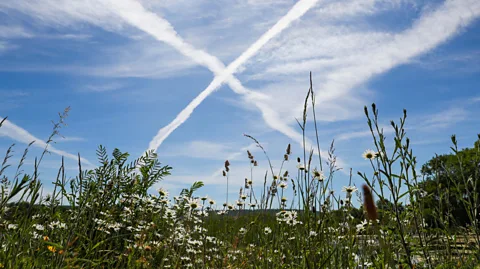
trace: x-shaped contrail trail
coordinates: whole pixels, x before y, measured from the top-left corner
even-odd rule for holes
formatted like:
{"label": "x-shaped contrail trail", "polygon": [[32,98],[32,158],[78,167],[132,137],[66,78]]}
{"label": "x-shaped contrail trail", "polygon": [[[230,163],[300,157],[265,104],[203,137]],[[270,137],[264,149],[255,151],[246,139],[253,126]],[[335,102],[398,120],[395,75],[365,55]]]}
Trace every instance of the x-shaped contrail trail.
{"label": "x-shaped contrail trail", "polygon": [[268,97],[247,89],[233,75],[245,62],[253,56],[266,44],[290,25],[294,21],[298,19],[303,15],[319,1],[317,0],[301,0],[294,5],[285,16],[284,16],[271,28],[235,60],[225,68],[222,62],[215,57],[201,50],[196,49],[191,45],[184,41],[176,32],[169,22],[152,12],[148,11],[139,3],[133,0],[114,1],[112,0],[110,4],[112,9],[121,17],[130,24],[151,35],[157,39],[170,45],[186,56],[190,58],[199,64],[208,67],[215,75],[213,81],[177,115],[175,119],[169,124],[160,130],[149,144],[149,149],[157,150],[162,143],[171,133],[188,119],[195,109],[212,93],[219,88],[225,81],[236,93],[244,95],[247,101],[251,102],[260,109],[264,118],[268,117],[267,125],[281,132],[299,142],[301,141],[301,135],[276,116],[276,112],[262,102]]}

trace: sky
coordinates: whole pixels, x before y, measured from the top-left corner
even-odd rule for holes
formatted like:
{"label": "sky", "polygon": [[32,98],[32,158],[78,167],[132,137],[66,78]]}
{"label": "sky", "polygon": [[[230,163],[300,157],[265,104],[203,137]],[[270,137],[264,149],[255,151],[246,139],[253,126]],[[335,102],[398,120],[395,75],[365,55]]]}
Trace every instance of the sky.
{"label": "sky", "polygon": [[[234,200],[246,177],[261,185],[268,164],[262,152],[244,134],[252,135],[265,147],[276,173],[280,168],[286,146],[292,144],[292,158],[283,168],[295,172],[296,156],[303,158],[302,133],[295,119],[301,119],[311,71],[316,101],[316,115],[323,158],[333,139],[340,169],[335,176],[332,187],[338,191],[349,183],[349,169],[353,171],[352,183],[360,187],[362,180],[355,172],[372,173],[369,162],[362,159],[362,153],[373,146],[363,110],[364,105],[377,104],[387,139],[392,139],[390,120],[398,121],[405,108],[408,114],[406,128],[420,165],[435,155],[449,153],[451,134],[456,134],[461,148],[472,146],[480,127],[480,2],[475,0],[430,1],[330,0],[241,0],[197,1],[105,0],[51,0],[29,1],[3,0],[0,4],[0,118],[9,117],[0,129],[0,153],[15,143],[12,164],[16,164],[28,143],[35,140],[25,163],[25,171],[32,170],[35,156],[40,155],[52,130],[52,123],[67,106],[71,108],[66,121],[40,168],[45,193],[49,193],[63,155],[66,161],[67,176],[74,177],[77,172],[77,153],[81,155],[84,169],[97,166],[95,150],[101,144],[111,152],[116,148],[131,154],[132,161],[150,149],[156,150],[161,162],[173,167],[172,174],[153,187],[165,187],[174,195],[197,180],[207,185],[198,192],[223,202],[226,190],[226,180],[220,175],[225,159],[230,160],[230,200]],[[306,133],[308,151],[316,139],[310,111]],[[252,172],[246,152],[248,148],[260,163]]]}

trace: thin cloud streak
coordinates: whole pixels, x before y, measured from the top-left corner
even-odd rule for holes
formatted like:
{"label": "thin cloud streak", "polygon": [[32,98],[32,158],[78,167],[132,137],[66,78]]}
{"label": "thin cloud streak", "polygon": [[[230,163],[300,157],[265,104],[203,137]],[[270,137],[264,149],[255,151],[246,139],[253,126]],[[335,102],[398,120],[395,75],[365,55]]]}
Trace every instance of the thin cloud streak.
{"label": "thin cloud streak", "polygon": [[[206,67],[215,74],[216,77],[222,76],[222,82],[226,80],[229,85],[237,94],[247,95],[249,99],[256,99],[260,100],[266,98],[266,96],[247,89],[241,84],[239,80],[232,76],[233,72],[229,74],[225,70],[225,65],[217,58],[202,50],[198,50],[181,38],[170,23],[156,14],[145,9],[139,2],[128,0],[122,1],[112,1],[110,5],[113,11],[131,25],[149,34],[158,40],[166,43],[174,48],[182,54],[199,64]],[[179,126],[188,118],[196,107],[212,92],[217,89],[221,84],[212,90],[204,91],[198,96],[177,116],[173,122],[166,127],[168,130],[164,136],[161,129],[150,145],[149,149],[157,149],[164,140]]]}
{"label": "thin cloud streak", "polygon": [[[284,30],[294,21],[302,16],[317,3],[317,0],[305,0],[297,2],[294,7],[271,28],[243,53],[218,75],[217,73],[214,79],[204,91],[203,91],[182,110],[172,122],[160,130],[154,138],[149,144],[149,149],[156,150],[171,133],[188,119],[195,109],[199,105],[212,93],[217,90],[226,80],[234,91],[241,94],[246,95],[246,100],[255,104],[262,112],[264,118],[274,115],[274,111],[266,106],[250,91],[246,91],[239,81],[232,76],[245,62],[253,56],[269,41]],[[293,129],[286,125],[276,128],[281,122],[277,117],[268,122],[270,126],[293,138],[298,142],[300,134],[296,133]],[[210,55],[204,54],[205,58],[214,61],[219,60]],[[191,47],[182,42],[177,44],[181,48],[184,46]],[[160,21],[156,15],[150,19]],[[149,13],[152,17],[155,14]]]}
{"label": "thin cloud streak", "polygon": [[[431,50],[446,42],[459,33],[480,14],[480,1],[460,1],[456,0],[439,4],[436,8],[426,11],[407,29],[399,33],[385,32],[377,32],[370,29],[362,33],[333,26],[323,27],[308,21],[304,21],[297,31],[289,31],[278,41],[279,45],[269,44],[269,51],[258,56],[257,65],[253,67],[252,78],[259,78],[263,81],[270,80],[276,80],[262,88],[262,92],[276,96],[275,101],[267,102],[283,119],[290,120],[289,124],[294,125],[295,121],[291,115],[301,115],[302,105],[302,99],[298,93],[298,83],[290,83],[299,80],[299,73],[313,72],[317,90],[318,110],[319,120],[327,122],[352,119],[359,116],[358,112],[366,102],[362,97],[370,94],[363,87],[368,80],[378,75],[386,72],[399,65],[411,62],[414,58]],[[316,31],[319,27],[324,29]],[[276,72],[264,72],[270,70]]]}
{"label": "thin cloud streak", "polygon": [[395,35],[391,41],[374,49],[376,50],[365,54],[356,60],[362,64],[344,68],[329,75],[330,81],[323,86],[328,90],[317,93],[317,99],[323,101],[329,100],[343,94],[353,87],[361,83],[398,65],[406,63],[411,59],[434,48],[443,43],[456,34],[473,20],[480,15],[480,1],[447,1],[434,11],[426,14],[419,19],[411,28],[399,34]]}
{"label": "thin cloud streak", "polygon": [[[0,128],[0,136],[6,136],[16,141],[27,144],[32,143],[30,142],[35,141],[34,146],[44,149],[47,145],[46,142],[34,136],[24,129],[14,124],[8,120],[5,120]],[[78,156],[55,148],[51,145],[49,145],[48,150],[53,153],[73,160],[78,161]],[[90,167],[94,167],[94,165],[84,158],[79,159],[85,164]],[[3,120],[0,116],[0,122]]]}
{"label": "thin cloud streak", "polygon": [[[245,154],[248,149],[251,152],[255,152],[258,148],[256,144],[255,143],[251,143],[251,144],[242,148],[238,151],[234,153],[232,153],[225,158],[225,160],[229,160],[230,161],[235,160],[243,154]],[[212,178],[220,176],[222,174],[223,168],[221,168],[212,173],[210,177]]]}

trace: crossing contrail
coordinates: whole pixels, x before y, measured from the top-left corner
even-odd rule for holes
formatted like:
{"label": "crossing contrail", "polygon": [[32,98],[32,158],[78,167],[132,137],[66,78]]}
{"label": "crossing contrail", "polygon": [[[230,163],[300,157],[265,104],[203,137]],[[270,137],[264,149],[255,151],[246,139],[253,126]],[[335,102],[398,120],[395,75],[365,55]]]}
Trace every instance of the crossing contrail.
{"label": "crossing contrail", "polygon": [[[238,69],[242,65],[259,51],[263,46],[289,26],[293,22],[303,15],[319,1],[317,0],[302,0],[296,3],[288,13],[283,17],[243,53],[229,65],[226,67],[215,57],[201,50],[196,49],[192,46],[184,41],[176,32],[169,22],[155,14],[146,10],[140,3],[130,0],[124,0],[122,1],[112,1],[111,5],[118,15],[132,25],[148,33],[157,39],[170,45],[186,56],[192,59],[198,63],[207,67],[215,74],[215,77],[208,87],[189,103],[176,117],[171,123],[159,130],[157,134],[149,144],[149,149],[157,150],[164,140],[177,128],[186,121],[197,107],[212,93],[220,87],[223,83],[227,82],[232,89],[237,93],[244,95],[246,100],[254,103],[261,110],[263,115],[271,115],[272,111],[267,108],[262,101],[266,98],[265,96],[247,89],[233,75]],[[273,127],[281,132],[289,134],[293,132],[299,138],[299,134],[290,127],[285,124],[280,128]]]}

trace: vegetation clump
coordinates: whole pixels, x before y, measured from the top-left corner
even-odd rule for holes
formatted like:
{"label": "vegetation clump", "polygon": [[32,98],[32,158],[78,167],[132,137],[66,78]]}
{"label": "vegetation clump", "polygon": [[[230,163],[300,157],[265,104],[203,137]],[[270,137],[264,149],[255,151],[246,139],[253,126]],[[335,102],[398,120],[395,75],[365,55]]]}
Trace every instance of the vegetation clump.
{"label": "vegetation clump", "polygon": [[[287,147],[279,170],[274,170],[266,151],[258,140],[248,135],[265,154],[269,167],[263,179],[247,177],[235,203],[228,196],[230,161],[225,161],[223,175],[226,179],[226,202],[220,202],[195,194],[204,185],[200,180],[174,197],[163,187],[154,194],[148,191],[170,173],[171,167],[161,164],[152,151],[129,163],[127,154],[115,148],[111,157],[101,145],[97,151],[99,166],[91,170],[82,169],[79,155],[79,172],[75,178],[66,178],[63,160],[51,194],[41,195],[41,183],[38,174],[41,158],[35,163],[33,175],[23,174],[22,167],[28,151],[27,147],[13,176],[4,175],[12,152],[9,148],[0,169],[0,268],[475,268],[480,257],[479,194],[480,135],[473,148],[458,150],[456,138],[452,136],[453,154],[436,156],[421,168],[422,176],[405,130],[406,110],[398,123],[390,122],[394,130],[393,146],[389,147],[383,131],[379,126],[377,108],[365,109],[368,126],[372,136],[374,149],[365,151],[363,157],[371,166],[371,171],[356,174],[365,183],[357,187],[352,182],[353,173],[350,169],[350,180],[338,194],[330,187],[338,168],[333,142],[326,156],[321,155],[316,119],[313,120],[318,144],[310,149],[305,138],[308,102],[315,108],[314,89],[310,87],[305,103],[303,121],[298,123],[304,134],[303,157],[292,157],[291,144]],[[284,163],[297,160],[297,171],[283,171]],[[258,167],[257,159],[247,150],[247,155],[252,171]],[[54,131],[47,143],[46,151],[60,125],[55,125]],[[293,196],[286,195],[289,187]],[[61,124],[65,115],[60,115]]]}

